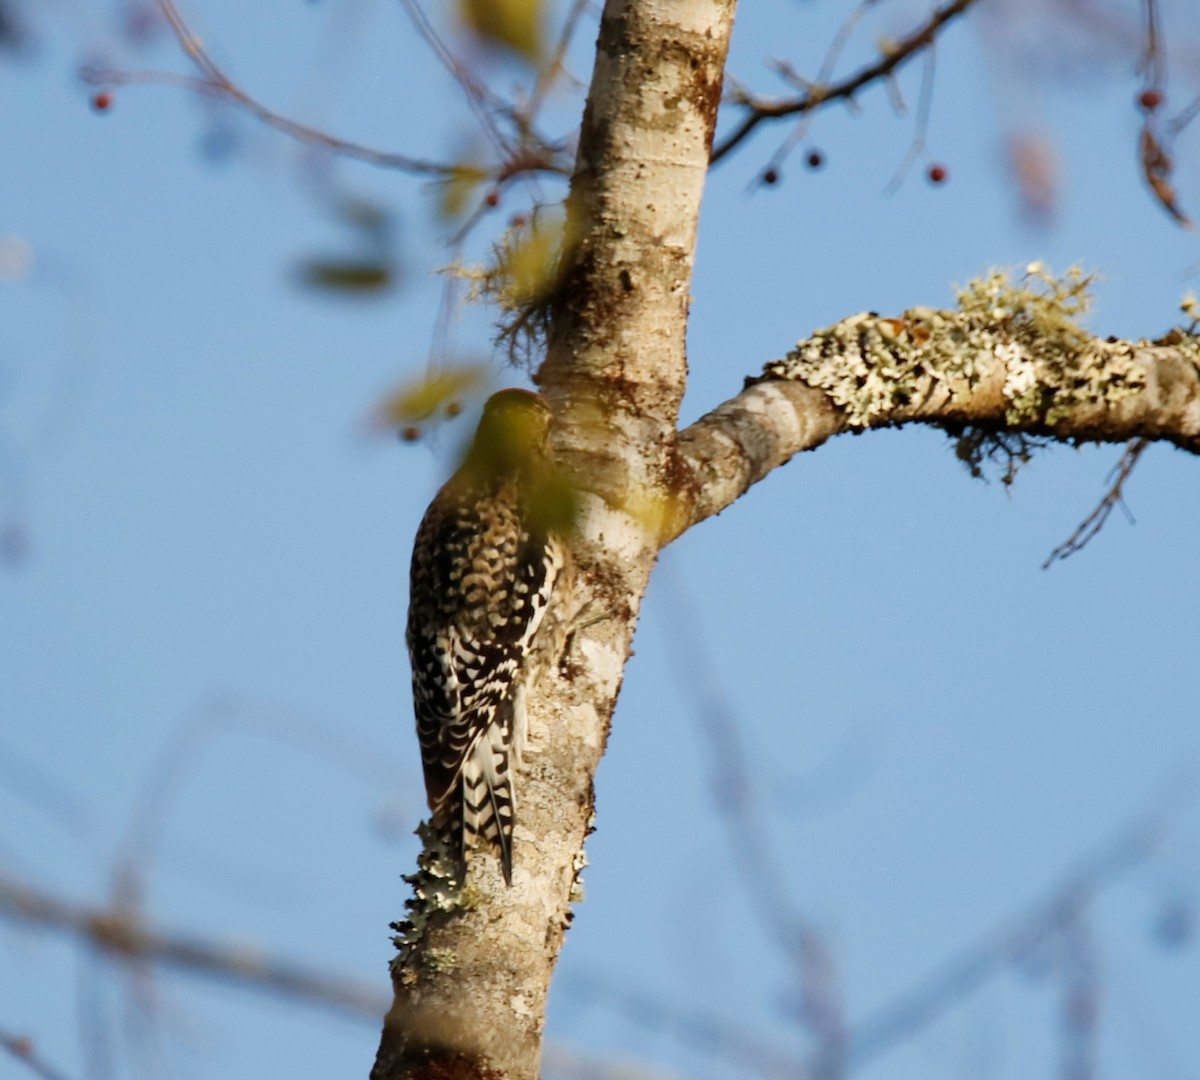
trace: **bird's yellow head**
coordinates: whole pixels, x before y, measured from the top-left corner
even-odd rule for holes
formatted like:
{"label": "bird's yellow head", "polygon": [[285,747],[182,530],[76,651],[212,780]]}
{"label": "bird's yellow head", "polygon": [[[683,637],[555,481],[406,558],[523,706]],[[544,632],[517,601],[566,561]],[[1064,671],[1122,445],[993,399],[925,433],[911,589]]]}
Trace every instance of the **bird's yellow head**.
{"label": "bird's yellow head", "polygon": [[462,467],[452,483],[488,489],[515,482],[524,514],[528,523],[538,530],[564,533],[573,525],[578,508],[578,490],[569,477],[557,468],[550,450],[551,413],[545,401],[536,394],[522,389],[510,388],[496,393],[486,402],[473,442]]}
{"label": "bird's yellow head", "polygon": [[466,462],[473,472],[497,475],[537,471],[548,454],[551,413],[544,400],[536,394],[519,388],[511,388],[494,393],[486,403]]}

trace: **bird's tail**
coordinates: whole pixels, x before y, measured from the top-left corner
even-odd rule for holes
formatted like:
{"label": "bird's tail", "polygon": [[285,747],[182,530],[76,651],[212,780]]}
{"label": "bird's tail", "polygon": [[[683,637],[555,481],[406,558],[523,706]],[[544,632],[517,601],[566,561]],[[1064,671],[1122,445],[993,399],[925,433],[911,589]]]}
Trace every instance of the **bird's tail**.
{"label": "bird's tail", "polygon": [[457,787],[444,809],[444,819],[455,835],[451,837],[450,849],[457,861],[459,881],[465,881],[466,854],[469,849],[489,848],[497,853],[506,883],[512,884],[512,837],[515,818],[510,749],[499,725],[492,725],[478,741],[465,760]]}

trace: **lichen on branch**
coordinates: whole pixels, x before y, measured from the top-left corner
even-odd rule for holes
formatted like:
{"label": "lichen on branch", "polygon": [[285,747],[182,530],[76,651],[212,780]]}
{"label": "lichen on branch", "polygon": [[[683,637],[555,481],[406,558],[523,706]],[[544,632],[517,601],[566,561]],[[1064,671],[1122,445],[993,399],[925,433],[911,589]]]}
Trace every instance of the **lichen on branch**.
{"label": "lichen on branch", "polygon": [[766,364],[762,378],[797,380],[825,392],[853,428],[862,429],[897,420],[941,390],[952,395],[975,392],[983,382],[1000,379],[1008,424],[1052,426],[1081,406],[1112,405],[1143,390],[1148,376],[1136,359],[1137,342],[1098,342],[1077,322],[1090,308],[1093,277],[1074,267],[1059,279],[1034,262],[1019,279],[997,269],[957,290],[957,309],[947,311],[916,307],[895,319],[864,312],[850,317],[797,344],[783,359]]}
{"label": "lichen on branch", "polygon": [[1090,305],[1090,277],[1076,269],[1057,279],[1035,262],[1018,277],[996,270],[958,290],[955,309],[912,308],[894,319],[871,313],[856,314],[800,342],[786,357],[768,363],[761,375],[747,379],[744,389],[680,433],[677,505],[680,511],[668,539],[728,507],[756,483],[797,454],[845,432],[915,423],[939,427],[956,439],[959,456],[976,476],[991,463],[1006,483],[1035,450],[1050,441],[1125,443],[1138,439],[1166,442],[1200,455],[1200,303],[1188,296],[1180,307],[1188,322],[1154,341],[1097,339],[1079,325]]}

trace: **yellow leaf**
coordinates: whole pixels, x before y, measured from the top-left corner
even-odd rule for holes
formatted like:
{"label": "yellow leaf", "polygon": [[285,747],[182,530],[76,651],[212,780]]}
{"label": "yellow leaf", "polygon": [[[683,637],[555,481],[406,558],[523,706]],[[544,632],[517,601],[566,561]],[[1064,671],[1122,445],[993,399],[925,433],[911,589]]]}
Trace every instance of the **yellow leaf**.
{"label": "yellow leaf", "polygon": [[386,428],[414,425],[442,413],[449,415],[456,412],[462,396],[474,391],[487,381],[487,367],[482,364],[461,364],[444,367],[418,380],[407,382],[388,395],[375,410],[374,419],[375,426]]}
{"label": "yellow leaf", "polygon": [[467,210],[476,191],[485,177],[483,170],[478,165],[462,164],[457,167],[447,180],[442,181],[439,191],[438,212],[442,220],[451,221],[461,218]]}
{"label": "yellow leaf", "polygon": [[544,11],[544,0],[458,0],[460,16],[465,25],[485,43],[510,50],[531,63],[536,63],[542,54]]}

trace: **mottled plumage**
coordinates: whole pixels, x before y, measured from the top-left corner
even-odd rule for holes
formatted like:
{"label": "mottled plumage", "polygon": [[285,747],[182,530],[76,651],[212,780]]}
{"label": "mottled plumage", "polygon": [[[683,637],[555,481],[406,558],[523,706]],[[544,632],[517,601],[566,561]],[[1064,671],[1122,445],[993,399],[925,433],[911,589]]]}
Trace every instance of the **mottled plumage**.
{"label": "mottled plumage", "polygon": [[524,684],[537,667],[533,659],[543,642],[547,608],[563,577],[565,549],[550,525],[549,410],[538,396],[522,390],[504,390],[489,398],[466,462],[442,488],[424,514],[412,556],[407,640],[411,660],[416,724],[432,821],[445,839],[463,879],[467,850],[482,843],[498,852],[505,880],[511,884],[515,800],[512,771],[519,763],[525,735]]}

